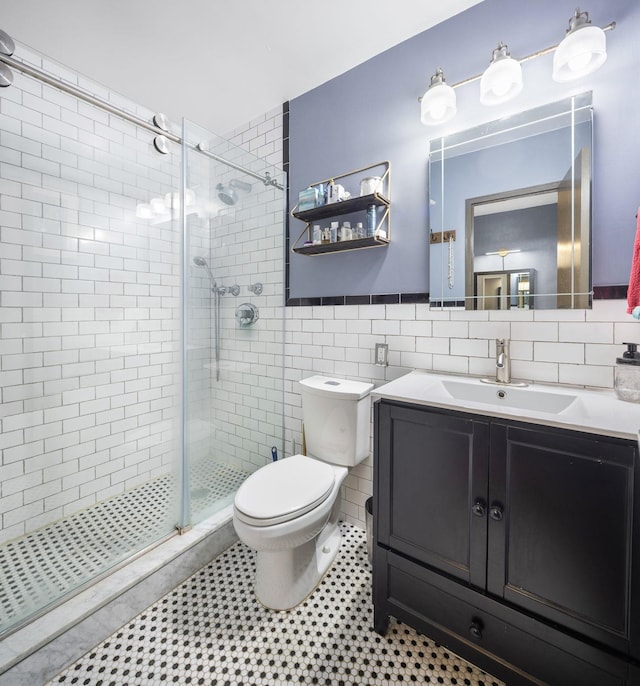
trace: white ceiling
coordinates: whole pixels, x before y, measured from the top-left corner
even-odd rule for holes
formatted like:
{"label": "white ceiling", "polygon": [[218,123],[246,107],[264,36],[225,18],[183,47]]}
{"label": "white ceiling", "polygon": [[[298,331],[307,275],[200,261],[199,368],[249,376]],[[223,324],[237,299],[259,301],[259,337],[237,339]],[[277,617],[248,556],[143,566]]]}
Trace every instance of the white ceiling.
{"label": "white ceiling", "polygon": [[[65,0],[2,0],[0,27],[16,40],[37,50],[177,122],[183,116],[218,133],[224,133],[342,73],[377,54],[481,1],[475,0],[357,0],[314,2],[305,0]],[[416,93],[427,84],[433,65],[425,65],[425,83],[416,85]]]}

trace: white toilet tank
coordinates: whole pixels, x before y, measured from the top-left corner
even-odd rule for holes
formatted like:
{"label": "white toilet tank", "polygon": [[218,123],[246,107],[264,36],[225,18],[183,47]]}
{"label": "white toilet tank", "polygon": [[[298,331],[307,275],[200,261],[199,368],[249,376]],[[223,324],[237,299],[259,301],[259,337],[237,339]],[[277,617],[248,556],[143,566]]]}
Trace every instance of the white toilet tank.
{"label": "white toilet tank", "polygon": [[331,464],[350,467],[358,464],[369,455],[371,411],[371,400],[370,393],[374,384],[317,375],[300,381],[300,387],[305,436],[308,455]]}

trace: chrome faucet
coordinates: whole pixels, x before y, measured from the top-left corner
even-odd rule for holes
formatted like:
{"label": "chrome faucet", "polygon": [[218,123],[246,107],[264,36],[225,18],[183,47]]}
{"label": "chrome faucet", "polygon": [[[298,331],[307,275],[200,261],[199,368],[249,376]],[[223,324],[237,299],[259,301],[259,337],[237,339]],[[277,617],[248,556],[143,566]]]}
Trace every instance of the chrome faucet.
{"label": "chrome faucet", "polygon": [[509,340],[502,338],[500,339],[496,339],[496,383],[505,384],[511,384],[511,376],[509,350]]}

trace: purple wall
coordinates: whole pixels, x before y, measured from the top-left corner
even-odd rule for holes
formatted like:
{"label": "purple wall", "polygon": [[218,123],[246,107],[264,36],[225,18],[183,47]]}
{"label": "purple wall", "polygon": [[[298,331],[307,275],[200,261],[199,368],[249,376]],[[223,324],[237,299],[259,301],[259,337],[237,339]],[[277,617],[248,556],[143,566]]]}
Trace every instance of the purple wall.
{"label": "purple wall", "polygon": [[[604,26],[615,19],[618,27],[607,34],[608,61],[598,72],[571,84],[558,84],[551,79],[552,54],[523,64],[525,89],[515,100],[493,109],[480,105],[478,82],[457,88],[458,115],[441,127],[425,127],[419,122],[419,100],[437,66],[442,66],[449,84],[483,72],[498,41],[506,42],[516,59],[559,42],[575,9],[575,0],[486,0],[478,5],[397,46],[292,101],[289,109],[291,207],[296,204],[298,191],[316,181],[385,159],[391,161],[391,244],[386,248],[313,257],[290,254],[290,297],[428,292],[427,189],[427,159],[430,139],[587,90],[593,90],[594,120],[593,285],[624,284],[629,271],[635,230],[635,215],[640,203],[640,91],[636,84],[640,66],[640,4],[637,0],[592,0],[585,6],[594,24]],[[304,225],[291,218],[291,237],[296,238]]]}

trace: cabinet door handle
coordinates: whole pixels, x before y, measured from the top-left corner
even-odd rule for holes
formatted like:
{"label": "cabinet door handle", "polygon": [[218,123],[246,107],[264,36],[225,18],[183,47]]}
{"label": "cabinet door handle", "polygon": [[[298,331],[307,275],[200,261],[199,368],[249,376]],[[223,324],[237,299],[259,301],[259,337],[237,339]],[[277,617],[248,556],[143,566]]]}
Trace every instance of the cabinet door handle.
{"label": "cabinet door handle", "polygon": [[482,635],[483,625],[482,621],[476,618],[473,618],[469,627],[469,632],[472,637],[477,640],[482,639]]}
{"label": "cabinet door handle", "polygon": [[472,512],[475,516],[480,517],[484,517],[486,510],[486,506],[483,500],[479,499],[476,499],[472,506]]}
{"label": "cabinet door handle", "polygon": [[502,505],[497,503],[493,503],[490,509],[490,517],[496,521],[502,521],[504,514]]}

